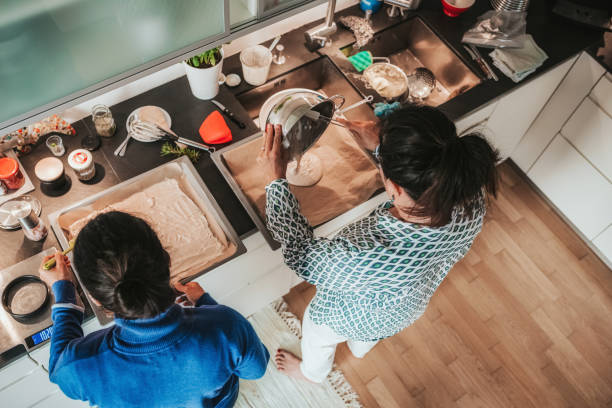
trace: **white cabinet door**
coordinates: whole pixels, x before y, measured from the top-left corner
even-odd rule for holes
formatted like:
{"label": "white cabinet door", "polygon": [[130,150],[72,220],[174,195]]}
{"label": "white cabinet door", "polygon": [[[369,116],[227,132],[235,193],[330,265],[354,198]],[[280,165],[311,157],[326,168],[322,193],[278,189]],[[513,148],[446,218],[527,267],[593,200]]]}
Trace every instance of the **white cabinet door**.
{"label": "white cabinet door", "polygon": [[612,73],[608,73],[602,77],[597,84],[593,89],[589,95],[608,115],[612,116]]}
{"label": "white cabinet door", "polygon": [[[606,71],[603,67],[586,53],[582,53],[574,65],[561,82],[556,90],[511,155],[512,159],[524,172],[528,172],[531,167],[583,99]],[[573,62],[575,58],[570,59],[563,66]]]}
{"label": "white cabinet door", "polygon": [[561,131],[562,135],[596,167],[602,173],[610,180],[612,180],[612,118],[600,108],[587,96],[568,121]]}
{"label": "white cabinet door", "polygon": [[599,250],[607,259],[608,265],[612,265],[612,223],[600,234],[593,240],[593,243]]}
{"label": "white cabinet door", "polygon": [[612,185],[573,147],[561,135],[557,135],[528,173],[529,177],[567,218],[585,235],[588,240],[592,240],[608,225],[612,222]]}
{"label": "white cabinet door", "polygon": [[498,102],[493,102],[466,116],[454,122],[457,129],[457,133],[460,135],[464,132],[480,124],[484,125],[486,121],[491,115],[495,109]]}
{"label": "white cabinet door", "polygon": [[515,90],[501,99],[487,122],[487,127],[491,132],[490,138],[494,146],[499,149],[502,160],[510,156],[517,146],[540,111],[548,100],[572,65],[573,59],[563,63],[557,67]]}

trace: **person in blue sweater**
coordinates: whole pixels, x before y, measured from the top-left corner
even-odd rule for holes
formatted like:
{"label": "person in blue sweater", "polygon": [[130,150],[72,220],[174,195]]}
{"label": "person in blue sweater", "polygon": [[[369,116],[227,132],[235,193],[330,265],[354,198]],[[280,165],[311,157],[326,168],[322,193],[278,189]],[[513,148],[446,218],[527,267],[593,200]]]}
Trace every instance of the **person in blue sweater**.
{"label": "person in blue sweater", "polygon": [[60,254],[55,254],[56,266],[48,271],[41,270],[41,276],[53,290],[55,302],[52,308],[53,331],[49,364],[49,377],[69,398],[86,401],[100,407],[232,407],[237,399],[239,388],[239,378],[253,380],[264,376],[270,355],[248,321],[235,310],[219,304],[196,283],[177,284],[176,289],[195,307],[184,307],[175,303],[177,294],[170,285],[169,276],[170,257],[149,225],[141,219],[122,212],[109,212],[98,216],[87,224],[78,235],[74,251],[74,261],[84,287],[99,304],[115,315],[115,325],[84,336],[82,328],[83,308],[78,305],[68,259]]}

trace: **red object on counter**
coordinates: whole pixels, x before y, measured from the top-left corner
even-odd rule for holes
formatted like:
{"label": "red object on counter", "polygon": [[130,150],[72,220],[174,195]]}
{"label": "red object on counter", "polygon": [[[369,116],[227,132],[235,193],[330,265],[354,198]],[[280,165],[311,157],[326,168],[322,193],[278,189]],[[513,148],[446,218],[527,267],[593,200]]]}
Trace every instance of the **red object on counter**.
{"label": "red object on counter", "polygon": [[12,190],[16,190],[22,187],[25,183],[25,179],[19,167],[19,163],[15,159],[8,157],[0,158],[0,180],[2,180],[8,189]]}
{"label": "red object on counter", "polygon": [[203,141],[208,144],[223,144],[232,141],[232,133],[220,112],[216,110],[209,114],[206,118],[198,130]]}
{"label": "red object on counter", "polygon": [[441,0],[443,7],[443,11],[447,16],[452,17],[456,17],[458,16],[470,8],[475,2],[475,0],[464,0],[454,1],[455,4],[451,4],[448,0]]}

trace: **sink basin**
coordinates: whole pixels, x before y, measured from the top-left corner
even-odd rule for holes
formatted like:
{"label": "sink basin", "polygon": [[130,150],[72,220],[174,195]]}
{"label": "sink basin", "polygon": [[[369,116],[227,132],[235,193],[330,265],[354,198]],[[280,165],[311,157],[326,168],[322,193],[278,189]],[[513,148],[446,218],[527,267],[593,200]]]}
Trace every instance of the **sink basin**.
{"label": "sink basin", "polygon": [[356,71],[346,57],[367,49],[376,57],[388,57],[392,64],[399,66],[408,75],[412,74],[417,67],[427,67],[436,77],[438,85],[429,97],[424,100],[425,105],[438,106],[477,85],[481,82],[480,78],[472,72],[446,43],[419,17],[414,17],[376,33],[373,39],[365,46],[357,50],[352,48],[354,43],[331,50],[328,54],[353,84],[364,95],[375,95],[375,102],[384,101],[375,91],[369,88],[361,78],[361,74]]}
{"label": "sink basin", "polygon": [[[339,94],[345,97],[345,107],[362,99],[360,93],[351,82],[346,79],[341,72],[331,61],[328,57],[323,56],[271,80],[265,84],[235,96],[253,120],[258,117],[260,108],[267,99],[275,93],[284,89],[297,88],[304,88],[321,91],[328,96]],[[366,104],[349,111],[345,115],[348,119],[373,120],[375,117],[371,108]]]}

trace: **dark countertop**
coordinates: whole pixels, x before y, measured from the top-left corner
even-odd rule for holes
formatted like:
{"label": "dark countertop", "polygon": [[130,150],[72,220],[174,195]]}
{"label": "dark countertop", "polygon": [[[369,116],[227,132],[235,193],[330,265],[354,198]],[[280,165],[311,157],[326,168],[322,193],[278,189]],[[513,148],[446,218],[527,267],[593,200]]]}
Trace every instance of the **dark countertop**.
{"label": "dark countertop", "polygon": [[[96,183],[86,184],[79,182],[66,164],[67,154],[61,157],[72,183],[71,190],[59,197],[48,197],[41,192],[33,172],[35,162],[50,155],[43,142],[20,160],[36,186],[36,190],[30,194],[40,199],[43,206],[43,220],[48,223],[47,215],[89,195],[96,193],[173,159],[173,157],[159,157],[161,142],[148,144],[131,141],[124,158],[114,157],[113,152],[126,135],[125,121],[130,112],[143,105],[157,105],[167,110],[172,118],[172,129],[181,136],[199,141],[198,129],[205,117],[216,108],[211,102],[196,99],[190,92],[187,80],[184,76],[110,107],[117,124],[117,133],[111,138],[102,138],[102,147],[93,153],[100,174]],[[501,81],[484,80],[478,85],[440,106],[453,119],[457,119],[524,84],[531,81],[580,51],[587,50],[595,57],[596,46],[603,40],[601,32],[581,26],[555,16],[551,12],[552,4],[547,0],[532,0],[529,11],[527,30],[549,57],[543,66],[521,83],[516,84],[495,69]],[[473,25],[477,17],[489,9],[488,1],[482,0],[457,19],[444,16],[440,1],[425,1],[417,12],[407,12],[403,19],[419,16],[439,34],[460,56],[465,63],[483,79],[482,73],[461,46],[461,35]],[[243,236],[255,231],[255,226],[206,152],[202,152],[196,168],[239,235]],[[25,239],[21,231],[0,231],[0,270],[52,246],[60,247],[51,230],[43,243],[34,243]],[[285,45],[287,63],[281,66],[272,64],[269,80],[324,55],[326,51],[310,52],[303,46],[305,29],[321,23],[314,22],[283,35],[281,43]],[[232,121],[226,120],[235,140],[243,139],[258,130],[234,95],[254,88],[244,82],[234,90],[223,85],[217,98],[248,125],[242,131]],[[63,137],[67,153],[80,147],[80,137],[93,131],[92,120],[88,117],[73,124],[78,135]],[[398,19],[390,20],[384,10],[373,16],[373,27],[378,31],[403,20]],[[223,70],[225,74],[233,72],[241,73],[238,54],[226,59]],[[346,30],[340,29],[332,38],[336,48],[351,37]],[[362,15],[357,5],[342,11],[338,15]],[[492,66],[485,49],[480,50]]]}

